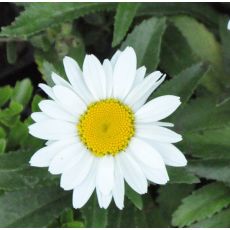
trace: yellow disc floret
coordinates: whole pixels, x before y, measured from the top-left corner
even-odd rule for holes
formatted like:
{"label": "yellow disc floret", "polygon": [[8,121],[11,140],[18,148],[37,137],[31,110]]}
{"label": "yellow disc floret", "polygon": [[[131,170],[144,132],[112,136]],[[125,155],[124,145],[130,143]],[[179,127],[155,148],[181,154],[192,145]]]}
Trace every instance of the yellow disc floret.
{"label": "yellow disc floret", "polygon": [[109,154],[114,156],[121,151],[126,149],[128,145],[130,140],[133,136],[135,131],[134,122],[134,115],[131,109],[116,99],[106,99],[94,103],[88,106],[87,111],[81,115],[79,122],[77,125],[78,134],[81,140],[90,151],[96,156],[100,157]]}

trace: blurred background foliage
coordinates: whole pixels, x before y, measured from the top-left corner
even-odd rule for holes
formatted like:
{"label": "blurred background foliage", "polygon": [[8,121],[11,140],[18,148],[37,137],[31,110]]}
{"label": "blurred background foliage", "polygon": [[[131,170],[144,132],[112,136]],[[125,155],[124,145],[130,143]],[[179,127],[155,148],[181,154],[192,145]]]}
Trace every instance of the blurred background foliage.
{"label": "blurred background foliage", "polygon": [[[0,111],[0,227],[173,227],[230,227],[230,77],[230,31],[226,31],[230,12],[230,5],[226,3],[0,3]],[[112,204],[108,210],[100,209],[94,195],[82,210],[72,210],[71,192],[64,192],[59,187],[59,178],[48,173],[47,169],[33,168],[27,165],[32,154],[45,143],[30,136],[26,127],[31,123],[30,112],[38,110],[38,102],[45,96],[36,85],[43,81],[52,86],[50,74],[53,70],[65,77],[61,59],[66,55],[73,57],[81,64],[86,53],[93,53],[102,60],[111,56],[118,49],[123,49],[129,45],[137,51],[138,65],[145,65],[149,72],[158,69],[167,74],[167,80],[150,98],[165,94],[179,95],[183,103],[176,113],[169,119],[175,123],[175,128],[185,139],[177,145],[185,153],[188,160],[188,166],[184,168],[169,168],[170,183],[164,186],[150,185],[148,194],[141,197],[126,186],[125,210],[120,211]]]}

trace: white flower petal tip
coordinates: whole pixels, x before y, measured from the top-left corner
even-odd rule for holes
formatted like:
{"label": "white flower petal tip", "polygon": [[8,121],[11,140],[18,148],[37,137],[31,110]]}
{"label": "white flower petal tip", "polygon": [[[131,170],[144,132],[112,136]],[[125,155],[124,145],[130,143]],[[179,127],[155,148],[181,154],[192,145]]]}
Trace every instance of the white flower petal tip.
{"label": "white flower petal tip", "polygon": [[229,20],[227,25],[227,29],[230,30],[230,20]]}
{"label": "white flower petal tip", "polygon": [[63,62],[67,80],[55,73],[51,74],[54,85],[53,87],[43,84],[38,85],[46,93],[49,98],[39,103],[40,112],[30,114],[35,123],[28,127],[29,133],[33,136],[46,141],[44,147],[35,152],[29,162],[30,166],[37,167],[47,167],[50,173],[56,175],[60,174],[60,186],[65,190],[73,190],[72,204],[74,208],[78,209],[84,206],[95,191],[100,208],[107,209],[113,200],[118,209],[124,209],[125,189],[125,182],[138,194],[146,194],[150,183],[165,185],[169,180],[166,165],[177,167],[186,166],[187,160],[181,151],[172,144],[182,140],[182,136],[166,127],[173,127],[172,123],[161,121],[171,115],[181,103],[180,98],[172,95],[167,95],[155,98],[147,103],[147,101],[152,92],[158,88],[167,76],[158,70],[146,75],[146,67],[142,66],[137,69],[137,58],[133,47],[127,47],[122,51],[118,50],[113,56],[111,60],[106,59],[101,62],[93,55],[86,55],[82,70],[75,60],[67,56],[63,58]]}

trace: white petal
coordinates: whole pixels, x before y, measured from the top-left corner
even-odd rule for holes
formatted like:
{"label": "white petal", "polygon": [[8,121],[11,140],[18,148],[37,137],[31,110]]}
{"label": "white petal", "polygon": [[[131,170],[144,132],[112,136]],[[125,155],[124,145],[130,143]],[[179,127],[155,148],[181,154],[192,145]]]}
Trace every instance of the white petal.
{"label": "white petal", "polygon": [[78,95],[79,96],[87,103],[88,103],[92,102],[93,98],[86,86],[83,77],[82,72],[78,64],[75,60],[71,58],[66,56],[63,60],[64,65],[66,74],[73,88]]}
{"label": "white petal", "polygon": [[84,102],[72,91],[64,86],[59,85],[53,87],[53,91],[58,101],[62,106],[64,108],[70,113],[76,117],[76,120],[80,114],[81,115],[86,109],[86,106]]}
{"label": "white petal", "polygon": [[160,154],[146,142],[140,139],[134,137],[131,142],[129,148],[130,148],[130,152],[132,155],[136,160],[138,162],[142,165],[142,169],[147,179],[155,183],[159,184],[163,184],[167,183],[168,179],[168,177],[165,165],[163,160]]}
{"label": "white petal", "polygon": [[118,59],[116,63],[114,68],[113,79],[113,94],[115,98],[124,99],[132,87],[134,82],[136,71],[136,67],[137,63],[135,51],[131,47],[127,47],[121,54]]}
{"label": "white petal", "polygon": [[153,91],[162,83],[165,78],[165,76],[158,81],[157,81],[162,75],[163,74],[159,71],[156,71],[146,77],[141,83],[132,89],[125,100],[125,103],[132,107],[133,110],[135,111],[139,109],[146,101]]}
{"label": "white petal", "polygon": [[80,208],[84,206],[89,199],[93,192],[95,188],[96,181],[97,167],[98,160],[96,158],[89,173],[85,179],[80,185],[75,188],[74,187],[73,196],[73,207],[76,208]]}
{"label": "white petal", "polygon": [[62,109],[55,101],[51,100],[43,100],[38,104],[41,111],[45,113],[46,115],[50,117],[58,120],[62,120],[71,122],[75,122],[77,121],[77,117],[74,116]]}
{"label": "white petal", "polygon": [[144,123],[149,122],[158,121],[167,117],[173,113],[179,106],[181,104],[180,99],[179,97],[170,95],[165,95],[167,96],[161,96],[156,98],[152,100],[147,103],[136,112],[136,119],[138,122],[142,122]]}
{"label": "white petal", "polygon": [[115,65],[118,59],[122,52],[119,50],[118,49],[112,57],[111,60],[112,67],[114,68]]}
{"label": "white petal", "polygon": [[101,195],[102,204],[102,208],[107,209],[112,200],[112,193],[110,193],[106,195],[102,193],[101,192],[102,197]]}
{"label": "white petal", "polygon": [[136,70],[136,73],[134,83],[134,87],[141,83],[144,79],[144,77],[146,73],[146,67],[144,66],[141,67]]}
{"label": "white petal", "polygon": [[112,192],[116,206],[120,209],[123,209],[124,205],[124,196],[125,192],[124,185],[124,180],[119,164],[118,164],[115,156],[115,161],[114,174],[115,172],[114,179],[114,187]]}
{"label": "white petal", "polygon": [[71,168],[65,171],[64,172],[61,177],[61,187],[65,190],[70,190],[76,187],[82,183],[90,171],[91,169],[92,164],[95,158],[96,157],[93,157],[91,153],[90,153],[85,149],[84,155],[82,159],[78,162]]}
{"label": "white petal", "polygon": [[107,92],[106,94],[109,99],[112,95],[113,83],[113,73],[112,66],[109,60],[107,59],[105,59],[103,63],[104,73],[105,71],[106,77],[106,92]]}
{"label": "white petal", "polygon": [[81,144],[79,143],[78,143],[68,146],[57,154],[52,160],[49,166],[49,172],[53,174],[60,174],[64,172],[66,170],[73,166],[73,164],[75,164],[80,161],[80,160],[84,155],[83,148]]}
{"label": "white petal", "polygon": [[57,142],[53,140],[49,140],[47,141],[46,141],[45,145],[47,146],[51,144]]}
{"label": "white petal", "polygon": [[64,121],[56,120],[47,120],[37,123],[33,124],[29,126],[29,133],[35,137],[42,139],[49,140],[58,140],[72,137],[76,136],[77,133],[75,125],[72,124]]}
{"label": "white petal", "polygon": [[171,130],[167,128],[153,125],[149,124],[137,124],[136,127],[136,136],[139,137],[157,141],[161,142],[174,143],[178,142],[182,140],[182,136]]}
{"label": "white petal", "polygon": [[103,195],[108,195],[112,190],[114,182],[114,158],[115,157],[107,155],[109,156],[105,156],[100,159],[99,162],[97,174],[96,185],[100,191]]}
{"label": "white petal", "polygon": [[48,120],[51,118],[49,117],[42,112],[35,112],[31,114],[31,118],[36,122],[40,122],[43,121]]}
{"label": "white petal", "polygon": [[98,203],[100,208],[103,208],[102,197],[102,195],[99,189],[96,187],[96,191]]}
{"label": "white petal", "polygon": [[165,122],[154,122],[151,124],[158,126],[172,127],[174,127],[174,124],[173,123]]}
{"label": "white petal", "polygon": [[67,146],[73,143],[74,143],[75,140],[71,139],[70,140],[60,141],[55,142],[47,146],[40,149],[36,152],[34,154],[31,158],[30,160],[30,164],[31,166],[42,167],[48,167],[50,163],[54,156],[64,149]]}
{"label": "white petal", "polygon": [[187,161],[185,157],[181,151],[176,147],[174,145],[170,144],[156,142],[152,142],[152,146],[159,152],[163,159],[166,165],[177,167],[187,166]]}
{"label": "white petal", "polygon": [[143,172],[140,168],[138,164],[134,161],[129,152],[122,152],[124,153],[120,153],[117,155],[117,159],[121,168],[122,172],[123,175],[126,181],[130,186],[130,187],[138,193],[141,194],[143,194],[147,192],[147,181],[145,176]]}
{"label": "white petal", "polygon": [[52,72],[51,77],[53,81],[55,84],[56,85],[60,85],[64,86],[68,88],[72,88],[70,84],[63,78],[56,74],[57,73]]}
{"label": "white petal", "polygon": [[55,97],[51,87],[45,84],[41,83],[40,82],[39,86],[50,98],[55,99]]}
{"label": "white petal", "polygon": [[227,29],[230,30],[230,19],[228,22]]}
{"label": "white petal", "polygon": [[106,78],[104,70],[99,60],[93,55],[86,55],[83,65],[83,71],[84,79],[88,88],[96,100],[106,98]]}

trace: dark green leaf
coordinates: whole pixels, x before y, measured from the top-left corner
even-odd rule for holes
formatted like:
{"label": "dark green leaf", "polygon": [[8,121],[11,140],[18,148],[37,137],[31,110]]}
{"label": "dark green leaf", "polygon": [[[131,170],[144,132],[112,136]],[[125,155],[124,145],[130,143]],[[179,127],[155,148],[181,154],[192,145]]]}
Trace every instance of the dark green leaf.
{"label": "dark green leaf", "polygon": [[12,41],[8,42],[7,41],[6,48],[7,60],[9,64],[14,64],[17,60],[17,46],[16,42]]}
{"label": "dark green leaf", "polygon": [[0,36],[17,37],[23,38],[25,39],[29,36],[33,35],[52,26],[68,21],[72,20],[93,12],[100,10],[107,10],[112,9],[117,5],[114,3],[85,3],[80,3],[32,3],[17,17],[15,22],[9,26],[2,28],[2,33],[1,31]]}
{"label": "dark green leaf", "polygon": [[192,173],[189,172],[186,168],[168,167],[167,166],[167,170],[169,175],[170,180],[169,183],[175,184],[179,183],[179,184],[183,183],[188,184],[199,183],[199,179]]}
{"label": "dark green leaf", "polygon": [[71,205],[70,196],[70,192],[62,191],[58,188],[54,187],[42,187],[44,188],[29,189],[10,192],[5,193],[0,196],[0,227],[19,227],[23,228],[28,227],[46,227],[56,218],[60,215],[63,210]]}
{"label": "dark green leaf", "polygon": [[95,228],[100,227],[106,227],[107,225],[107,210],[99,207],[99,205],[97,199],[96,192],[94,192],[90,199],[87,203],[81,210],[82,215],[85,221],[85,226],[87,227],[91,227]]}
{"label": "dark green leaf", "polygon": [[199,222],[192,225],[191,226],[191,227],[196,228],[229,228],[230,226],[230,210],[229,208],[213,216],[212,217]]}
{"label": "dark green leaf", "polygon": [[169,95],[175,95],[180,96],[182,103],[184,103],[188,102],[194,91],[197,87],[200,81],[207,71],[208,69],[208,65],[203,63],[199,63],[197,64],[192,66],[186,69],[180,73],[172,79],[161,86],[157,92],[152,95],[156,96]]}
{"label": "dark green leaf", "polygon": [[193,156],[205,159],[217,159],[226,158],[230,159],[230,127],[224,127],[224,128],[209,130],[204,131],[195,133],[185,133],[183,136],[183,141],[180,143],[185,151]]}
{"label": "dark green leaf", "polygon": [[157,66],[159,62],[159,60],[161,44],[162,37],[165,30],[166,26],[165,18],[152,18],[147,20],[146,20],[141,23],[137,26],[134,29],[127,37],[126,39],[122,44],[121,49],[123,49],[128,46],[132,46],[136,52],[138,61],[138,66],[145,65],[148,71],[150,72],[154,70]]}
{"label": "dark green leaf", "polygon": [[135,16],[137,10],[139,6],[139,3],[128,3],[123,2],[125,3],[119,3],[117,8],[114,25],[113,41],[112,44],[113,47],[117,45],[122,41],[126,34]]}
{"label": "dark green leaf", "polygon": [[202,220],[213,215],[225,207],[230,204],[230,189],[224,185],[220,183],[212,183],[201,188],[192,193],[193,194],[183,199],[182,203],[173,215],[172,225],[181,227],[188,226],[194,222]]}
{"label": "dark green leaf", "polygon": [[142,210],[143,206],[142,198],[140,194],[137,193],[131,188],[126,184],[125,191],[125,193],[128,198],[136,207],[137,208],[141,210]]}
{"label": "dark green leaf", "polygon": [[0,154],[4,153],[6,146],[6,139],[0,138]]}
{"label": "dark green leaf", "polygon": [[201,177],[209,179],[216,180],[224,182],[230,183],[230,166],[229,168],[230,163],[230,159],[208,159],[206,160],[196,160],[190,161],[190,164],[188,168],[189,171]]}

